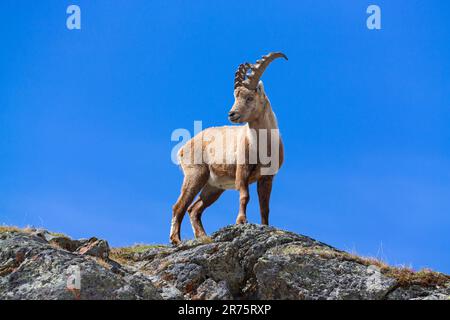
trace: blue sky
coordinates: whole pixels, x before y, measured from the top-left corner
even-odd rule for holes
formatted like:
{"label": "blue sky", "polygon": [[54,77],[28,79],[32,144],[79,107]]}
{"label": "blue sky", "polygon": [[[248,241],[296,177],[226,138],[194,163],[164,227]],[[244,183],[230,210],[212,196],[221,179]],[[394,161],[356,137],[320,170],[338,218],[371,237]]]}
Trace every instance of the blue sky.
{"label": "blue sky", "polygon": [[[450,23],[448,17],[450,2],[408,0],[386,1],[247,1],[162,1],[114,0],[33,1],[2,0],[0,7],[0,224],[37,226],[79,237],[96,236],[106,238],[115,246],[137,243],[165,243],[168,239],[172,206],[177,198],[182,178],[181,172],[170,160],[172,131],[177,128],[193,129],[193,120],[202,120],[204,127],[228,124],[227,113],[232,105],[234,72],[240,63],[255,60],[270,51],[284,51],[290,61],[277,61],[270,66],[263,78],[266,89],[278,118],[286,149],[286,162],[276,179],[271,204],[271,222],[274,226],[305,234],[343,249],[416,268],[428,267],[450,273]],[[228,190],[216,204],[205,212],[203,220],[207,233],[234,222],[238,208],[238,193]],[[382,31],[371,31],[366,28],[366,9],[369,4],[378,4],[382,11]],[[82,31],[69,31],[66,27],[66,8],[71,4],[80,5],[82,13]],[[255,186],[248,212],[250,222],[260,222]],[[181,231],[184,238],[193,237],[187,218]]]}

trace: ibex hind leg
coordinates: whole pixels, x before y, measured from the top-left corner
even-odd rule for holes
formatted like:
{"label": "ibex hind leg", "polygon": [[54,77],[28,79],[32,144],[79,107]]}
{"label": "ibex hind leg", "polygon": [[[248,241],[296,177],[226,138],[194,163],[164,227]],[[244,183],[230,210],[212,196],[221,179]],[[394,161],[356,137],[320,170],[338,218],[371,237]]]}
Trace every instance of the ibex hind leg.
{"label": "ibex hind leg", "polygon": [[188,209],[189,214],[192,227],[196,238],[206,237],[206,233],[202,224],[201,219],[202,214],[204,210],[215,202],[221,195],[225,190],[206,184],[203,188],[198,198]]}
{"label": "ibex hind leg", "polygon": [[259,200],[261,219],[261,224],[266,225],[270,224],[269,223],[269,205],[272,188],[273,178],[273,176],[263,176],[258,180],[257,185],[257,189]]}
{"label": "ibex hind leg", "polygon": [[179,244],[181,241],[181,237],[180,232],[181,224],[187,209],[192,202],[196,196],[207,182],[209,176],[209,172],[207,168],[198,166],[200,167],[190,168],[184,172],[185,176],[183,182],[180,195],[177,201],[173,207],[173,212],[171,228],[170,235],[170,239],[173,244]]}

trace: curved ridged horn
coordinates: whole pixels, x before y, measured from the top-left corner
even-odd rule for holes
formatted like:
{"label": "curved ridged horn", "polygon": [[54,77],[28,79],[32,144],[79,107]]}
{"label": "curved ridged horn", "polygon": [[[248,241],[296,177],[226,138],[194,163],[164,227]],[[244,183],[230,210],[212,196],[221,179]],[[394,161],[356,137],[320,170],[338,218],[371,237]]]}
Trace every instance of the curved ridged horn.
{"label": "curved ridged horn", "polygon": [[[240,84],[250,90],[254,90],[256,89],[260,79],[265,70],[272,61],[278,58],[282,57],[287,60],[288,60],[287,56],[280,52],[273,52],[264,56],[254,64],[251,65],[247,64],[243,66],[248,66],[251,71],[251,73],[247,75],[247,79],[240,81]],[[243,69],[238,69],[241,73],[239,73],[239,79],[241,79],[241,75]],[[244,74],[244,79],[247,72],[248,68],[246,68]],[[236,73],[236,78],[238,77],[238,73]],[[235,82],[235,89],[236,87],[236,80]]]}
{"label": "curved ridged horn", "polygon": [[235,74],[234,89],[238,88],[238,87],[242,86],[246,76],[247,72],[250,67],[250,64],[246,63],[244,64],[240,64]]}

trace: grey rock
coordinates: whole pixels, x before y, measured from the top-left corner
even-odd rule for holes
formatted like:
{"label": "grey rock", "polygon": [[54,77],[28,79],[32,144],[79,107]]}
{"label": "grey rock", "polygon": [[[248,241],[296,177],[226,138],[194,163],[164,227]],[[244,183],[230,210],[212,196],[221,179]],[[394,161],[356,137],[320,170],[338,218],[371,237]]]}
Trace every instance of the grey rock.
{"label": "grey rock", "polygon": [[[357,259],[351,259],[343,252],[325,244],[307,237],[265,226],[247,224],[223,228],[211,236],[211,241],[187,241],[176,247],[153,248],[134,257],[132,264],[138,269],[151,275],[155,285],[163,290],[171,286],[176,287],[188,299],[336,299],[340,300],[373,299],[389,299],[399,296],[399,286],[396,280],[385,275],[376,267]],[[442,292],[435,288],[420,288],[423,296],[435,297],[431,294]],[[404,296],[405,299],[412,299],[416,296]]]}
{"label": "grey rock", "polygon": [[49,241],[55,237],[51,234],[51,233],[44,229],[31,229],[32,232],[30,233],[34,236],[39,237],[43,239],[48,242]]}
{"label": "grey rock", "polygon": [[388,294],[387,299],[392,300],[450,300],[450,289],[448,288],[425,287],[417,285],[413,285],[405,288],[401,287],[397,288]]}
{"label": "grey rock", "polygon": [[[68,251],[73,252],[99,239],[96,238],[75,240],[63,235],[55,235],[44,229],[36,229],[30,234],[40,238],[51,244],[52,244],[60,248]],[[97,255],[92,254],[93,256]],[[109,252],[109,247],[108,250]]]}
{"label": "grey rock", "polygon": [[424,297],[418,298],[414,298],[410,300],[450,300],[450,295],[447,293],[433,293],[429,295]]}
{"label": "grey rock", "polygon": [[62,249],[72,252],[76,251],[81,244],[82,244],[80,241],[71,239],[63,236],[52,236],[46,238],[49,243],[57,246]]}
{"label": "grey rock", "polygon": [[217,282],[211,279],[207,279],[197,288],[196,292],[197,292],[193,299],[200,300],[232,300],[233,297],[229,290],[228,284],[224,281]]}
{"label": "grey rock", "polygon": [[[33,235],[9,232],[0,237],[0,266],[7,266],[14,262],[12,267],[6,268],[0,277],[0,299],[30,299],[34,300],[41,299],[53,300],[82,299],[161,299],[162,297],[149,279],[139,275],[130,274],[124,277],[110,271],[105,261],[103,265],[92,258],[75,254],[56,248],[45,242],[40,241]],[[78,290],[77,279],[81,280]]]}
{"label": "grey rock", "polygon": [[[42,230],[38,231],[40,235],[10,232],[0,233],[0,299],[206,299],[210,300],[241,299],[331,299],[335,300],[362,299],[423,300],[450,299],[450,281],[445,285],[424,286],[399,284],[390,274],[384,273],[369,261],[351,255],[308,237],[266,226],[248,224],[226,227],[214,233],[207,239],[186,241],[178,246],[155,246],[143,251],[126,251],[113,262],[109,257],[109,247],[107,242],[96,238],[77,240],[61,240],[55,245],[55,238],[51,238]],[[81,290],[70,290],[70,281],[74,273],[74,268],[78,268],[81,276]],[[72,250],[76,243],[76,250]]]}
{"label": "grey rock", "polygon": [[104,259],[108,259],[110,250],[108,242],[104,240],[100,240],[96,238],[91,238],[87,243],[83,244],[76,249],[76,252],[83,255],[88,255]]}
{"label": "grey rock", "polygon": [[256,280],[258,284],[258,297],[262,299],[296,299],[319,300],[331,299],[336,300],[373,300],[381,299],[396,285],[396,281],[383,275],[377,270],[353,261],[341,261],[337,258],[326,257],[315,252],[322,249],[319,248],[313,251],[303,250],[301,243],[294,242],[270,250],[258,260],[254,268]]}
{"label": "grey rock", "polygon": [[161,296],[162,296],[164,300],[184,300],[184,296],[180,290],[179,290],[175,287],[169,284],[167,284],[161,288]]}

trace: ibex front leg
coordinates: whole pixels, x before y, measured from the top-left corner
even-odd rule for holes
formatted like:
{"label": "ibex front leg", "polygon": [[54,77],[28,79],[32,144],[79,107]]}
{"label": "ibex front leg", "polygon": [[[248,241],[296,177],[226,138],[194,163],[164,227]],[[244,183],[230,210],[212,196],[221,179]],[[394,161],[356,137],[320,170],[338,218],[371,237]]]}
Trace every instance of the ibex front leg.
{"label": "ibex front leg", "polygon": [[259,200],[261,219],[261,224],[266,225],[270,224],[269,223],[269,205],[271,192],[272,188],[273,176],[263,176],[258,180],[257,185],[257,189]]}
{"label": "ibex front leg", "polygon": [[250,170],[249,166],[244,165],[240,165],[237,169],[236,176],[236,186],[239,191],[240,195],[240,204],[238,216],[236,220],[236,224],[243,224],[247,223],[246,211],[248,202],[250,198],[249,193],[249,186],[248,182],[250,174]]}

